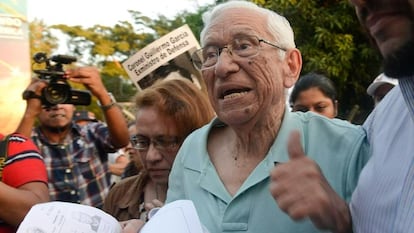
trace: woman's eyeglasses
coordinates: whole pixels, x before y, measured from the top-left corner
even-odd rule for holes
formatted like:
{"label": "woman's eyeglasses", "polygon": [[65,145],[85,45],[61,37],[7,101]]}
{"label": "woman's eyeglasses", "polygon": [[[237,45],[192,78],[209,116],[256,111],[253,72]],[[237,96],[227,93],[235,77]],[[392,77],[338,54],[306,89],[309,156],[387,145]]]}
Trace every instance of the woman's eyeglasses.
{"label": "woman's eyeglasses", "polygon": [[168,152],[166,153],[176,152],[179,148],[181,144],[181,140],[178,137],[174,136],[158,136],[153,138],[149,138],[145,136],[141,135],[135,135],[130,138],[130,139],[132,146],[140,152],[146,152],[148,151],[151,144],[159,151],[162,152]]}

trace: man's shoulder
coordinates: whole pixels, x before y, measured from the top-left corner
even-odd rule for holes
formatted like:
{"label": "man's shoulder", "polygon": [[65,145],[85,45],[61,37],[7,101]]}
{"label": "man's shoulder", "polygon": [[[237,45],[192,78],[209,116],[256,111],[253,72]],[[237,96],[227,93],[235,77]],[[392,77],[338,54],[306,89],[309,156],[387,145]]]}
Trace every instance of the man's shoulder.
{"label": "man's shoulder", "polygon": [[140,174],[134,176],[128,177],[116,183],[111,187],[107,196],[109,200],[113,200],[120,203],[123,203],[123,205],[127,205],[131,200],[135,200],[140,197],[136,196],[141,194],[139,193],[143,192],[144,187],[147,177],[144,173],[138,173]]}
{"label": "man's shoulder", "polygon": [[309,111],[310,112],[303,113],[291,114],[293,118],[294,118],[302,124],[302,126],[309,130],[315,131],[316,130],[329,130],[327,131],[333,130],[339,132],[337,133],[344,132],[354,132],[359,134],[363,134],[363,130],[361,125],[357,125],[350,122],[342,119],[336,118],[331,119]]}
{"label": "man's shoulder", "polygon": [[9,140],[11,141],[24,143],[24,142],[28,141],[30,142],[29,138],[24,135],[23,135],[19,133],[16,132],[9,135]]}
{"label": "man's shoulder", "polygon": [[127,190],[131,188],[135,188],[141,184],[144,180],[145,178],[145,174],[141,173],[138,174],[130,177],[129,177],[122,179],[118,182],[113,185],[113,187],[111,187],[111,191],[114,192],[114,191],[118,192],[121,190]]}
{"label": "man's shoulder", "polygon": [[375,108],[368,117],[364,123],[363,126],[367,133],[370,141],[371,141],[374,136],[377,137],[383,135],[388,135],[389,138],[392,131],[396,136],[402,132],[400,131],[409,131],[413,128],[408,127],[413,124],[412,119],[410,113],[400,89],[399,90],[399,85],[393,88]]}
{"label": "man's shoulder", "polygon": [[18,133],[14,133],[9,135],[8,140],[8,152],[10,157],[19,154],[23,152],[28,153],[38,153],[38,149],[36,145],[35,145],[33,141],[25,136]]}
{"label": "man's shoulder", "polygon": [[372,121],[382,121],[388,124],[394,124],[394,122],[390,119],[399,116],[404,112],[409,112],[405,104],[404,98],[398,85],[392,89],[374,109],[367,118],[364,124],[364,128],[365,128],[372,124]]}

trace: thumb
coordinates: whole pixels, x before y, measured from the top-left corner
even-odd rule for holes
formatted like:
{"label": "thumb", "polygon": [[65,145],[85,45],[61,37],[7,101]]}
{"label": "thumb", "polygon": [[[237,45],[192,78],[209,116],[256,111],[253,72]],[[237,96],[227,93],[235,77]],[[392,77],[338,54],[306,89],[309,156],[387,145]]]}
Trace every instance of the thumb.
{"label": "thumb", "polygon": [[301,136],[299,131],[295,130],[290,133],[288,143],[288,148],[287,148],[290,160],[291,159],[298,159],[304,156],[305,156],[305,154],[303,148],[301,144]]}

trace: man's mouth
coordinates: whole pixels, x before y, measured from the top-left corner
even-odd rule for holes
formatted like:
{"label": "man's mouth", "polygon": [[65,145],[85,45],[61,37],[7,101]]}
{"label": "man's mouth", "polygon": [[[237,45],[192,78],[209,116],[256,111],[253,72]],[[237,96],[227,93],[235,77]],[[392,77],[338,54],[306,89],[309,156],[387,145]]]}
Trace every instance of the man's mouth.
{"label": "man's mouth", "polygon": [[67,116],[63,114],[51,114],[50,117],[52,118],[65,117]]}
{"label": "man's mouth", "polygon": [[246,94],[251,90],[247,88],[243,88],[245,89],[233,89],[227,90],[222,93],[220,97],[222,99],[229,99],[236,98],[242,96]]}

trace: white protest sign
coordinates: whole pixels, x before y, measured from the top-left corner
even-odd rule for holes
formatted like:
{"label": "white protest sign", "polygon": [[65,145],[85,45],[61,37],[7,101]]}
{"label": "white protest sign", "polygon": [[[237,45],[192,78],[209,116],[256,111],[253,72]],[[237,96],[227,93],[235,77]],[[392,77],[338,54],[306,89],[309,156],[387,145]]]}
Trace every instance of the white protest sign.
{"label": "white protest sign", "polygon": [[122,64],[127,73],[136,86],[140,89],[139,81],[156,69],[169,61],[190,50],[200,48],[200,46],[197,40],[188,25],[184,25],[160,38],[139,51],[131,57],[129,58]]}

